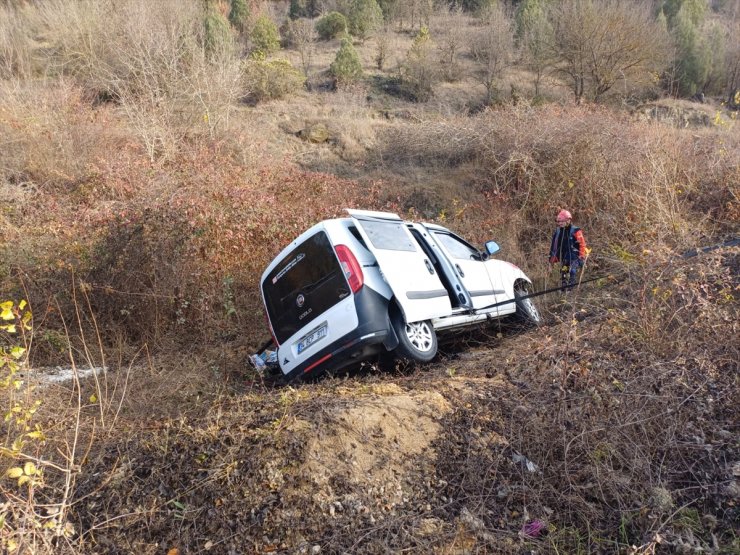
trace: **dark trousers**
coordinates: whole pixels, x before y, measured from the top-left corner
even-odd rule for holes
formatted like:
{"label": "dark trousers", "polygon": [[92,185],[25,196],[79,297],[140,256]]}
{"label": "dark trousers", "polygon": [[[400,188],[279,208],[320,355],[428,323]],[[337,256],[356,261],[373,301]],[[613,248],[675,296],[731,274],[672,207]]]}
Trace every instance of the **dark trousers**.
{"label": "dark trousers", "polygon": [[577,276],[578,272],[582,265],[582,262],[579,258],[568,263],[564,263],[561,267],[561,286],[575,285],[578,281]]}

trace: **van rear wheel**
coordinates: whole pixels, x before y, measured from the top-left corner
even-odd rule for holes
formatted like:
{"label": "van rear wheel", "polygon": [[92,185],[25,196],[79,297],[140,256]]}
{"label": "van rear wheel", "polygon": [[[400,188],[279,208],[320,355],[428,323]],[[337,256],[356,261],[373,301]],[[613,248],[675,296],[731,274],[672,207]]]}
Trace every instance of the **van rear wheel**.
{"label": "van rear wheel", "polygon": [[402,358],[420,362],[428,362],[432,360],[437,352],[437,340],[436,333],[430,321],[428,320],[406,324],[402,315],[398,312],[394,312],[392,316],[392,323],[399,340],[399,344],[396,348],[397,355]]}

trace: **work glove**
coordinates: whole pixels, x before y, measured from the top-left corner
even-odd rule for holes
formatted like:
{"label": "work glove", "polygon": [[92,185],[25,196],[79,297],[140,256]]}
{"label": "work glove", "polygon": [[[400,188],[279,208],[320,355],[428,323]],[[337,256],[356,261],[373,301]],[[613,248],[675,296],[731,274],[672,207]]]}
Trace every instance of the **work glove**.
{"label": "work glove", "polygon": [[555,264],[558,262],[558,258],[555,256],[551,256],[549,259],[549,263],[551,264]]}

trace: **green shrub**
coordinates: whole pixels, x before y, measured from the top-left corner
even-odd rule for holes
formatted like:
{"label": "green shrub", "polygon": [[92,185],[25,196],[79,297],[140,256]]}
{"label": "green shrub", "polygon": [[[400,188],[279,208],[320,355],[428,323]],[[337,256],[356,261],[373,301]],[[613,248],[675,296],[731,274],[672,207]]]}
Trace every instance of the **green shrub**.
{"label": "green shrub", "polygon": [[297,92],[303,88],[306,77],[287,60],[281,59],[267,61],[258,57],[249,61],[245,68],[245,81],[249,97],[255,101],[278,99]]}
{"label": "green shrub", "polygon": [[361,63],[358,54],[349,38],[344,38],[334,61],[330,66],[330,73],[338,84],[344,84],[353,82],[357,80],[361,77],[363,72]]}
{"label": "green shrub", "polygon": [[344,15],[338,12],[331,12],[318,20],[316,24],[316,30],[321,40],[331,40],[346,33],[348,28],[347,20]]}
{"label": "green shrub", "polygon": [[280,36],[276,25],[267,15],[261,15],[255,22],[251,35],[253,46],[252,53],[259,54],[268,55],[280,49]]}

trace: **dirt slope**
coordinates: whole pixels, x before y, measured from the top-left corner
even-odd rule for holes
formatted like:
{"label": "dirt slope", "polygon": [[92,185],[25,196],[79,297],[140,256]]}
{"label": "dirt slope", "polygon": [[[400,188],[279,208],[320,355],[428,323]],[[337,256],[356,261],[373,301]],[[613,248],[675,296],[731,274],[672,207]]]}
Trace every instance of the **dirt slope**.
{"label": "dirt slope", "polygon": [[[564,296],[547,304],[548,325],[530,331],[506,325],[468,335],[445,347],[438,361],[419,369],[373,369],[351,376],[274,389],[242,381],[239,390],[213,399],[202,415],[150,419],[150,426],[121,427],[89,460],[84,478],[79,480],[74,515],[85,552],[98,553],[248,553],[413,553],[646,552],[727,553],[737,550],[739,437],[737,410],[738,344],[717,338],[738,336],[737,304],[730,295],[740,284],[737,247],[670,264],[640,269],[614,283]],[[523,531],[526,525],[542,528],[529,537]]]}

